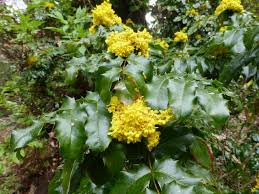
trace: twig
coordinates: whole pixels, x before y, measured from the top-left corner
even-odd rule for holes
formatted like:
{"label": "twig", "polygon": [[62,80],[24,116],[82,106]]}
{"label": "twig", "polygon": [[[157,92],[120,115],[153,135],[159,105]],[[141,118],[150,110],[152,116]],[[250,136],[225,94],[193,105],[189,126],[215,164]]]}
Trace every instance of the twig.
{"label": "twig", "polygon": [[152,170],[152,166],[150,156],[150,154],[148,154],[148,164],[151,171],[152,179],[153,183],[158,194],[160,194],[159,184],[158,186],[156,182],[156,181],[153,176]]}

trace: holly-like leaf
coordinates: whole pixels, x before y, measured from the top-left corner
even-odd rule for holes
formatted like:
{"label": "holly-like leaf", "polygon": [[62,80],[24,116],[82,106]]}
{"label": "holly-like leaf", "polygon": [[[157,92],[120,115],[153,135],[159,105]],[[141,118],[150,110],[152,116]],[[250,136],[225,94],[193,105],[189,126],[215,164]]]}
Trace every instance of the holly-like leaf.
{"label": "holly-like leaf", "polygon": [[111,194],[119,194],[117,193],[124,194],[138,194],[143,193],[143,192],[148,186],[149,182],[151,178],[150,169],[148,168],[144,165],[135,165],[132,170],[128,171],[122,171],[118,177],[117,178],[115,183],[112,187],[110,193]]}
{"label": "holly-like leaf", "polygon": [[98,94],[93,92],[86,97],[86,105],[85,109],[88,115],[88,118],[84,128],[87,136],[86,144],[89,148],[90,149],[97,152],[101,152],[105,150],[109,145],[111,141],[111,139],[108,135],[108,131],[110,126],[110,114],[109,114],[105,105]]}
{"label": "holly-like leaf", "polygon": [[59,142],[62,155],[65,159],[77,159],[81,153],[86,139],[86,137],[84,129],[84,124],[88,115],[85,112],[75,100],[76,99],[70,98],[68,97],[65,102],[62,108],[61,109],[61,113],[58,114],[56,118],[56,124],[57,138]]}
{"label": "holly-like leaf", "polygon": [[147,80],[151,79],[153,71],[153,67],[150,63],[145,57],[141,56],[137,56],[133,54],[129,56],[129,57],[127,60],[128,63],[123,72],[125,74],[134,80],[136,85],[142,94],[143,93],[147,90],[146,89],[145,80]]}
{"label": "holly-like leaf", "polygon": [[70,193],[72,180],[74,178],[76,170],[78,169],[78,162],[75,160],[65,160],[64,163],[62,171],[58,170],[55,174],[48,186],[48,193],[51,194],[66,194]]}
{"label": "holly-like leaf", "polygon": [[72,178],[76,170],[77,167],[78,169],[78,162],[75,160],[65,160],[64,167],[63,165],[62,178],[62,188],[63,192],[61,193],[65,194],[69,194],[70,192],[70,190]]}
{"label": "holly-like leaf", "polygon": [[110,102],[111,94],[111,90],[110,92],[113,82],[118,81],[120,77],[121,68],[111,68],[111,69],[105,72],[98,76],[97,75],[96,86],[96,90],[100,95],[100,96],[104,103],[108,104]]}
{"label": "holly-like leaf", "polygon": [[169,80],[168,87],[170,94],[170,102],[169,100],[170,105],[178,118],[183,118],[191,114],[192,110],[193,110],[194,102],[196,97],[195,95],[195,91],[197,87],[197,85],[194,81],[182,78],[178,79],[173,79]]}
{"label": "holly-like leaf", "polygon": [[158,146],[156,148],[154,151],[156,157],[161,157],[161,158],[165,156],[171,157],[176,159],[180,157],[183,154],[187,152],[189,147],[192,143],[194,138],[194,136],[191,131],[191,130],[185,127],[168,127],[163,129]]}
{"label": "holly-like leaf", "polygon": [[126,158],[125,154],[123,150],[123,146],[120,144],[110,144],[113,146],[110,146],[108,150],[104,153],[103,160],[104,164],[108,169],[112,176],[121,171],[124,166],[126,159]]}
{"label": "holly-like leaf", "polygon": [[43,122],[39,120],[34,120],[32,125],[29,127],[22,129],[13,130],[11,136],[11,144],[14,149],[18,149],[23,147],[32,141],[37,137],[39,136],[44,125],[44,122]]}
{"label": "holly-like leaf", "polygon": [[193,142],[191,146],[190,147],[191,152],[196,161],[203,166],[207,168],[211,168],[213,167],[213,163],[214,157],[212,152],[210,148],[205,141],[198,137],[196,137]]}
{"label": "holly-like leaf", "polygon": [[79,70],[81,70],[85,64],[86,64],[87,60],[85,56],[78,58],[74,57],[70,62],[69,60],[68,67],[66,70],[66,72],[65,79],[66,83],[72,83],[76,80]]}
{"label": "holly-like leaf", "polygon": [[203,174],[194,174],[189,170],[181,166],[179,161],[171,159],[166,159],[162,160],[155,160],[154,164],[148,168],[143,165],[136,165],[130,170],[126,171],[122,171],[117,177],[114,184],[111,188],[111,194],[118,194],[116,193],[125,194],[131,194],[154,193],[153,189],[149,187],[151,184],[158,183],[160,188],[162,189],[162,193],[171,194],[169,191],[182,189],[184,192],[184,188],[188,188],[188,191],[193,192],[196,187],[202,187],[206,188],[205,184],[208,183],[207,177],[203,176]]}
{"label": "holly-like leaf", "polygon": [[151,83],[147,84],[147,89],[145,95],[144,94],[145,99],[149,105],[153,108],[160,109],[166,109],[168,106],[169,100],[168,95],[168,91],[167,87],[168,83],[168,78],[165,74],[165,76],[158,77],[154,77]]}
{"label": "holly-like leaf", "polygon": [[226,102],[223,98],[222,95],[217,92],[210,89],[203,89],[201,88],[196,91],[196,95],[199,103],[206,113],[213,118],[215,126],[219,126],[225,122],[229,115],[229,111],[227,107]]}
{"label": "holly-like leaf", "polygon": [[178,161],[170,159],[164,159],[166,160],[156,161],[155,160],[153,171],[154,176],[158,182],[160,186],[161,187],[174,181],[179,184],[188,186],[193,185],[195,185],[200,183],[204,180],[202,178],[196,175],[190,174],[187,171],[187,170],[182,167]]}

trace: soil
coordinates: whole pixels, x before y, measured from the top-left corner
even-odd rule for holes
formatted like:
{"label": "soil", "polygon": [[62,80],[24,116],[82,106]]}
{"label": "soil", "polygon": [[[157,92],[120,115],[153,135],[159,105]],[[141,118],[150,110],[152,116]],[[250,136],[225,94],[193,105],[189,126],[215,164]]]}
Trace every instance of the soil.
{"label": "soil", "polygon": [[[6,174],[0,175],[1,180],[0,183],[7,182],[3,179],[7,179],[14,175],[17,179],[19,183],[16,184],[20,186],[18,186],[16,191],[14,194],[48,194],[48,185],[54,174],[57,168],[60,164],[61,159],[59,153],[58,144],[54,136],[55,136],[51,131],[44,141],[44,148],[26,148],[26,155],[23,160],[22,164],[12,166],[12,171],[10,174]],[[12,119],[7,116],[3,116],[5,117],[0,118],[0,144],[9,143],[5,141],[11,135],[11,131],[17,127],[12,120]]]}

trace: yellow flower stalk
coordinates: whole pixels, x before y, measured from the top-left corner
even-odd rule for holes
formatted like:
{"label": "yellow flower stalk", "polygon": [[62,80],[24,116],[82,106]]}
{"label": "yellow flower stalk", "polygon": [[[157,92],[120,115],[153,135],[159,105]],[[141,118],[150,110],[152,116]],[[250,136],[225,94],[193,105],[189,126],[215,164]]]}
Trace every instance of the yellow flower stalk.
{"label": "yellow flower stalk", "polygon": [[186,42],[188,41],[188,34],[182,31],[177,31],[179,32],[174,33],[175,37],[173,41],[176,43],[181,42],[185,43]]}
{"label": "yellow flower stalk", "polygon": [[215,15],[218,16],[223,12],[227,10],[230,10],[236,12],[242,12],[244,9],[242,5],[241,6],[241,1],[239,0],[222,0],[219,5],[216,9],[215,11]]}
{"label": "yellow flower stalk", "polygon": [[149,52],[150,50],[149,45],[150,41],[151,43],[152,37],[149,32],[147,32],[145,28],[143,31],[134,32],[130,27],[128,27],[124,26],[125,30],[121,32],[113,32],[107,37],[106,42],[108,46],[108,51],[113,53],[117,56],[126,57],[128,56],[135,51],[140,55],[145,55],[143,56],[147,57],[149,56]]}
{"label": "yellow flower stalk", "polygon": [[122,22],[121,18],[114,13],[116,12],[112,9],[112,5],[109,1],[105,1],[101,4],[96,6],[96,8],[92,10],[93,23],[89,30],[91,33],[95,33],[95,27],[99,25],[103,25],[109,27],[107,26],[112,26],[117,24],[121,24]]}
{"label": "yellow flower stalk", "polygon": [[163,40],[159,38],[157,39],[156,40],[156,44],[157,44],[163,48],[163,49],[167,50],[169,47],[169,46],[166,41]]}
{"label": "yellow flower stalk", "polygon": [[45,2],[44,7],[46,9],[53,9],[55,6],[55,4],[50,2]]}
{"label": "yellow flower stalk", "polygon": [[118,97],[113,96],[110,103],[108,107],[108,111],[112,114],[112,119],[111,126],[109,134],[115,139],[119,141],[129,143],[127,144],[140,142],[144,139],[148,140],[147,141],[147,147],[150,152],[155,146],[157,146],[159,142],[160,132],[155,129],[159,128],[156,126],[162,126],[169,122],[173,117],[172,110],[171,108],[164,110],[153,110],[145,104],[143,97],[139,98],[131,104],[127,105],[124,104],[119,101]]}
{"label": "yellow flower stalk", "polygon": [[198,13],[195,9],[191,9],[186,11],[186,15],[196,16],[199,15],[199,11]]}

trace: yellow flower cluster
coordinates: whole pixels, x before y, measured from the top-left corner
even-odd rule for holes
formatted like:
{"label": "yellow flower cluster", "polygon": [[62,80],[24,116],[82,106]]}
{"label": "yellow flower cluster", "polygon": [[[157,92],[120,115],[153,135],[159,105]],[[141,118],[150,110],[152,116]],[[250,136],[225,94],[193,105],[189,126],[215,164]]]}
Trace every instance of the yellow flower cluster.
{"label": "yellow flower cluster", "polygon": [[159,140],[160,132],[156,131],[157,125],[164,125],[173,118],[172,110],[170,108],[166,110],[153,110],[145,104],[143,97],[137,99],[136,101],[129,105],[125,105],[119,101],[118,97],[113,96],[110,103],[109,108],[108,106],[108,111],[113,114],[112,119],[111,126],[109,134],[111,136],[119,141],[123,141],[129,143],[127,144],[139,142],[145,137],[147,141],[147,147],[150,151],[159,144]]}
{"label": "yellow flower cluster", "polygon": [[122,22],[121,18],[115,14],[114,10],[112,9],[112,5],[109,1],[105,1],[101,4],[96,6],[96,8],[92,10],[93,23],[89,30],[91,33],[95,33],[95,27],[99,25],[110,26],[117,24],[121,24]]}
{"label": "yellow flower cluster", "polygon": [[55,6],[55,4],[50,2],[45,2],[44,7],[46,9],[53,9]]}
{"label": "yellow flower cluster", "polygon": [[159,38],[157,39],[156,40],[156,44],[157,44],[163,48],[163,49],[167,50],[169,47],[169,46],[166,41],[163,40]]}
{"label": "yellow flower cluster", "polygon": [[117,56],[126,57],[128,56],[135,51],[138,52],[138,55],[143,55],[146,57],[150,56],[149,55],[149,51],[150,51],[149,45],[150,41],[151,43],[152,37],[149,32],[147,32],[145,28],[143,31],[134,32],[131,28],[124,26],[125,30],[121,32],[113,32],[107,37],[106,42],[108,46],[108,51],[113,53]]}
{"label": "yellow flower cluster", "polygon": [[219,31],[219,32],[223,32],[222,33],[226,31],[228,28],[228,26],[224,26],[220,28]]}
{"label": "yellow flower cluster", "polygon": [[256,179],[256,186],[255,184],[254,188],[251,189],[251,193],[252,191],[253,193],[257,191],[258,189],[259,191],[259,174]]}
{"label": "yellow flower cluster", "polygon": [[239,0],[222,0],[218,7],[217,7],[215,11],[215,15],[218,16],[223,12],[227,10],[230,10],[236,12],[242,12],[244,9],[242,5],[241,6],[241,1]]}
{"label": "yellow flower cluster", "polygon": [[191,9],[186,11],[186,15],[190,15],[194,16],[199,15],[199,11],[198,13],[195,9]]}
{"label": "yellow flower cluster", "polygon": [[198,40],[202,39],[202,36],[200,34],[196,34],[195,37],[196,40]]}
{"label": "yellow flower cluster", "polygon": [[184,32],[184,31],[181,31],[174,33],[175,37],[173,41],[176,43],[181,42],[187,42],[188,41],[188,37],[187,33]]}
{"label": "yellow flower cluster", "polygon": [[26,59],[26,61],[27,65],[31,65],[38,62],[39,60],[40,59],[36,56],[32,56],[34,55],[30,56]]}

